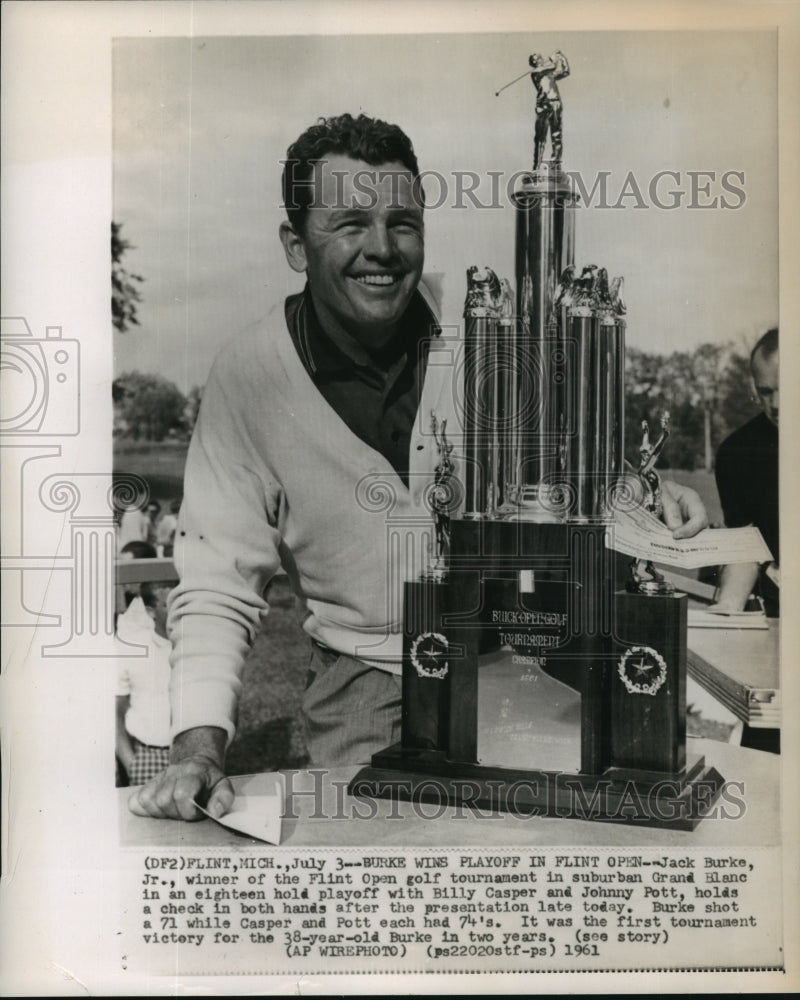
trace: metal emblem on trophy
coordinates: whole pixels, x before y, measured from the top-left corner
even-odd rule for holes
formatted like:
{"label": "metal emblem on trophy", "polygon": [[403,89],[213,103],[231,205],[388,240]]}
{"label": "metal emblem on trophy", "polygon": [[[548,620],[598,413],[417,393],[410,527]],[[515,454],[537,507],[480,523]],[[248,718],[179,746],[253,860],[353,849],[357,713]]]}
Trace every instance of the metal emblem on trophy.
{"label": "metal emblem on trophy", "polygon": [[[468,267],[463,339],[463,510],[451,512],[453,463],[445,426],[432,423],[439,457],[429,503],[435,528],[435,554],[426,572],[405,585],[402,739],[378,754],[351,784],[352,793],[377,797],[410,797],[436,785],[438,798],[519,812],[693,829],[719,794],[723,779],[699,757],[687,756],[685,735],[687,598],[669,586],[651,563],[636,563],[618,582],[615,555],[606,545],[625,468],[624,416],[625,316],[622,281],[596,263],[577,268],[573,257],[576,196],[562,166],[562,105],[557,83],[570,74],[566,57],[558,50],[549,57],[531,55],[528,72],[536,93],[533,165],[514,194],[516,291],[490,267]],[[668,435],[668,415],[654,444],[645,423],[638,471],[643,507],[658,513],[661,482],[654,466]]]}

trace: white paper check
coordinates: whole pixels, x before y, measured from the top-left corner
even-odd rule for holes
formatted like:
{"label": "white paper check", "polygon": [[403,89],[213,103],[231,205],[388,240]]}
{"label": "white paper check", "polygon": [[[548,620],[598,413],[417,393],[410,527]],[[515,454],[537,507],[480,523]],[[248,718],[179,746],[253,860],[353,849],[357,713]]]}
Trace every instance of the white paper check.
{"label": "white paper check", "polygon": [[663,522],[647,511],[638,508],[630,511],[616,511],[614,524],[606,530],[606,546],[624,554],[685,569],[694,569],[706,566],[751,562],[764,563],[773,558],[759,530],[754,527],[726,529],[705,529],[691,539],[673,540],[671,531]]}
{"label": "white paper check", "polygon": [[228,813],[221,817],[212,816],[207,810],[195,802],[197,806],[204,815],[223,826],[259,840],[276,845],[280,844],[285,785],[283,775],[278,773],[257,775],[238,784],[237,793],[232,806]]}

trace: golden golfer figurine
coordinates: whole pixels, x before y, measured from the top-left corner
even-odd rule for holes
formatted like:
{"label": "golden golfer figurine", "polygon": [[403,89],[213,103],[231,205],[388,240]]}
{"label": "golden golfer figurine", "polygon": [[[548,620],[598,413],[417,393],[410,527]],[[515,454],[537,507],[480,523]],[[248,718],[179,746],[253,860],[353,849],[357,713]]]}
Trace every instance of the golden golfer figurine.
{"label": "golden golfer figurine", "polygon": [[548,58],[536,53],[529,56],[529,64],[532,70],[530,75],[537,94],[535,110],[536,116],[534,132],[534,151],[533,168],[535,172],[542,164],[547,137],[549,131],[551,143],[551,162],[556,168],[560,165],[563,147],[562,132],[562,103],[556,81],[568,76],[570,71],[566,57],[559,49]]}

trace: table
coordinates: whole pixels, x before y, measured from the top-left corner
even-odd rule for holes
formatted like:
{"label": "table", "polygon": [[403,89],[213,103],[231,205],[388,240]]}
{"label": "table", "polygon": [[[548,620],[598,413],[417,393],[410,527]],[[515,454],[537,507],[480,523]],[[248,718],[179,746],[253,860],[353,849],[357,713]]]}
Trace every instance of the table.
{"label": "table", "polygon": [[780,727],[779,636],[779,621],[770,618],[768,630],[689,628],[688,633],[688,672],[698,683],[731,711],[747,726],[755,728],[776,729]]}
{"label": "table", "polygon": [[[774,755],[707,740],[689,738],[688,753],[704,753],[707,763],[715,766],[730,785],[718,802],[732,817],[705,818],[692,833],[628,825],[486,813],[476,816],[466,807],[450,807],[383,800],[354,799],[346,795],[346,784],[359,768],[283,772],[295,818],[283,818],[282,847],[513,847],[548,846],[725,847],[778,844],[780,832],[779,793],[780,759]],[[187,822],[134,817],[127,808],[128,789],[118,789],[120,843],[126,847],[190,848],[259,846],[271,851],[275,848],[235,833],[210,820]],[[237,792],[245,786],[253,794],[265,791],[271,775],[234,777]],[[734,804],[740,797],[746,809]],[[301,794],[317,790],[317,796]]]}

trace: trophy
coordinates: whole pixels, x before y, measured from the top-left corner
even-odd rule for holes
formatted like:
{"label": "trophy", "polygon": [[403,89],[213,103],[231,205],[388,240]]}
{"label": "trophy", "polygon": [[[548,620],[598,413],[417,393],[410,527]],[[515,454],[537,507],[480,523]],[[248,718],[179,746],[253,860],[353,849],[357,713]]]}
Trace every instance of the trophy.
{"label": "trophy", "polygon": [[[668,437],[668,416],[662,417],[660,437],[651,444],[646,422],[636,474],[625,474],[624,437],[625,309],[622,280],[595,263],[577,268],[574,259],[575,193],[562,168],[562,107],[555,81],[570,72],[565,56],[558,51],[548,59],[531,55],[531,75],[537,94],[533,168],[514,193],[516,292],[488,266],[468,268],[464,316],[462,513],[449,515],[454,467],[445,424],[431,423],[440,456],[429,502],[435,522],[436,550],[429,570],[405,585],[402,741],[376,754],[349,786],[359,796],[445,799],[522,813],[693,829],[720,793],[723,778],[701,758],[686,755],[685,714],[687,597],[669,586],[651,563],[633,563],[626,582],[617,585],[617,559],[611,547],[615,507],[637,503],[658,514],[661,487],[654,465]],[[549,133],[553,156],[543,158]]]}

